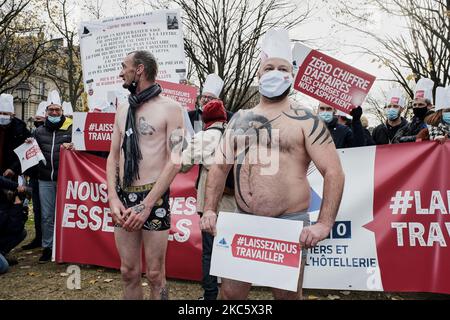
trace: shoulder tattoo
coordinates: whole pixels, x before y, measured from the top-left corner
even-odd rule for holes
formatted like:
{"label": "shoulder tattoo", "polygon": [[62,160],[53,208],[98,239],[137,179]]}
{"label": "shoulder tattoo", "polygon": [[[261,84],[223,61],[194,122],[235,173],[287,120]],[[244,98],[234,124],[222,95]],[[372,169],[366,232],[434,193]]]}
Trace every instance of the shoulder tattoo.
{"label": "shoulder tattoo", "polygon": [[330,133],[328,129],[324,123],[320,120],[318,116],[315,115],[310,111],[306,109],[290,106],[290,109],[293,114],[283,112],[283,114],[289,118],[300,121],[304,121],[313,120],[313,125],[311,131],[307,137],[315,140],[310,144],[313,145],[318,142],[321,145],[325,143],[329,144],[333,141]]}

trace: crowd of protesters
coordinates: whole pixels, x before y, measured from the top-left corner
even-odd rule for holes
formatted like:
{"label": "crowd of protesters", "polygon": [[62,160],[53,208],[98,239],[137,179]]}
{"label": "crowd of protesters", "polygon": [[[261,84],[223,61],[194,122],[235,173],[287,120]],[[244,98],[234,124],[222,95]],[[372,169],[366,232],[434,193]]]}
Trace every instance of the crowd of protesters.
{"label": "crowd of protesters", "polygon": [[[44,263],[52,260],[59,157],[61,148],[73,149],[72,138],[72,108],[70,104],[62,103],[58,91],[50,91],[47,101],[40,103],[34,118],[34,128],[27,128],[25,122],[15,117],[13,99],[12,95],[2,93],[0,100],[0,273],[6,272],[10,266],[18,263],[9,253],[24,240],[27,234],[25,226],[29,213],[29,204],[32,204],[34,220],[34,237],[31,242],[22,246],[23,251],[43,247],[39,262]],[[442,144],[448,139],[450,132],[450,88],[436,87],[430,79],[420,79],[416,85],[413,99],[409,102],[412,107],[413,116],[409,121],[406,114],[408,102],[402,89],[394,88],[388,93],[384,108],[385,121],[369,131],[367,118],[359,105],[347,114],[321,102],[314,111],[328,129],[336,148],[347,148],[432,140]],[[184,147],[182,173],[190,170],[195,163],[201,165],[196,185],[197,191],[197,212],[202,217],[209,160],[214,157],[214,152],[232,116],[220,98],[224,81],[215,74],[210,74],[206,78],[195,110],[183,119],[189,118],[194,134]],[[202,232],[202,284],[204,293],[201,299],[210,300],[217,299],[219,289],[216,277],[209,274],[213,241],[214,237],[210,233]],[[23,143],[31,143],[35,139],[46,160],[22,173],[20,162],[14,150]],[[232,173],[227,179],[220,206],[224,210],[233,212],[236,208],[234,197],[234,180]],[[196,140],[202,140],[202,144],[195,143]],[[433,100],[433,89],[436,93]]]}

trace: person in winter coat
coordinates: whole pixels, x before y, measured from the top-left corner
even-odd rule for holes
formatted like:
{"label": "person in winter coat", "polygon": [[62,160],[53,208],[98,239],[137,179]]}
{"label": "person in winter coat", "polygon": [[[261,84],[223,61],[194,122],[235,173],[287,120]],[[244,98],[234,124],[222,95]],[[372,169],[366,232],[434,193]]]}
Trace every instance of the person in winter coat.
{"label": "person in winter coat", "polygon": [[425,118],[433,113],[433,98],[432,93],[434,85],[434,82],[429,79],[423,78],[418,81],[416,85],[413,103],[413,110],[414,116],[409,124],[399,130],[393,140],[393,143],[397,143],[414,142],[428,139],[428,130],[427,125],[425,122]]}
{"label": "person in winter coat", "polygon": [[44,125],[36,129],[34,136],[46,160],[46,163],[40,162],[38,167],[39,187],[39,193],[41,205],[42,221],[42,241],[43,253],[39,260],[41,262],[46,262],[51,260],[53,243],[53,236],[55,213],[56,193],[59,164],[60,148],[73,149],[72,138],[72,119],[66,118],[63,114],[63,110],[59,96],[60,95],[55,91],[50,92],[46,112],[46,119]]}
{"label": "person in winter coat", "polygon": [[397,140],[396,136],[398,131],[409,124],[402,116],[406,103],[402,89],[398,88],[392,88],[388,94],[387,100],[384,108],[384,112],[386,117],[386,122],[381,124],[374,128],[372,135],[374,141],[376,145],[390,144]]}
{"label": "person in winter coat", "polygon": [[425,118],[429,133],[429,140],[437,141],[442,144],[446,142],[450,136],[450,86],[446,87],[448,88],[438,87],[436,89],[436,96],[435,113],[432,114]]}
{"label": "person in winter coat", "polygon": [[[194,164],[200,164],[200,168],[199,177],[197,183],[197,211],[201,217],[203,215],[206,189],[206,180],[210,166],[214,164],[215,152],[226,126],[227,120],[227,115],[221,100],[212,100],[204,106],[202,114],[202,120],[204,124],[204,130],[199,132],[194,135],[183,153],[182,162],[183,160],[182,172],[186,172],[191,169]],[[210,275],[210,264],[214,237],[210,234],[206,232],[202,232],[202,270],[203,272],[202,285],[204,292],[202,299],[207,300],[216,300],[218,293],[217,277]],[[227,183],[218,209],[222,211],[234,212],[236,206],[233,187]]]}
{"label": "person in winter coat", "polygon": [[365,145],[364,133],[362,125],[360,120],[362,113],[362,108],[358,107],[352,110],[351,114],[353,118],[351,127],[338,123],[337,110],[325,104],[320,103],[318,109],[318,115],[326,124],[330,132],[333,139],[335,145],[337,149],[341,148],[358,147]]}

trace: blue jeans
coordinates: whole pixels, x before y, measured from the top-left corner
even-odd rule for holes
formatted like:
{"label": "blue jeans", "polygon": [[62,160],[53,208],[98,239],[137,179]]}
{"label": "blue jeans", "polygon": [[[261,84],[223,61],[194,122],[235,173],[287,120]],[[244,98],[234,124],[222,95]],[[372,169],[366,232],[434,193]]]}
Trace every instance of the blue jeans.
{"label": "blue jeans", "polygon": [[39,195],[41,208],[42,230],[42,247],[52,249],[53,245],[54,225],[55,215],[56,193],[57,181],[47,181],[39,180]]}

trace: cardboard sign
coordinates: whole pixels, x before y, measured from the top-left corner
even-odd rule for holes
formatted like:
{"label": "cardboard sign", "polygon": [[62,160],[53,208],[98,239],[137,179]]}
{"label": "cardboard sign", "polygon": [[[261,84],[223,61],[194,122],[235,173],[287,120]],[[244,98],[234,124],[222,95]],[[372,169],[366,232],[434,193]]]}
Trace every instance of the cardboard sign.
{"label": "cardboard sign", "polygon": [[210,274],[226,278],[292,291],[297,291],[300,268],[301,249],[299,243],[300,234],[303,227],[303,222],[235,213],[221,212],[217,222],[217,235],[214,240]]}
{"label": "cardboard sign", "polygon": [[376,78],[371,75],[324,54],[316,50],[314,50],[300,43],[296,43],[293,51],[294,63],[294,67],[298,67],[298,72],[295,80],[294,87],[298,91],[318,100],[323,103],[349,114],[352,109],[361,106]]}

